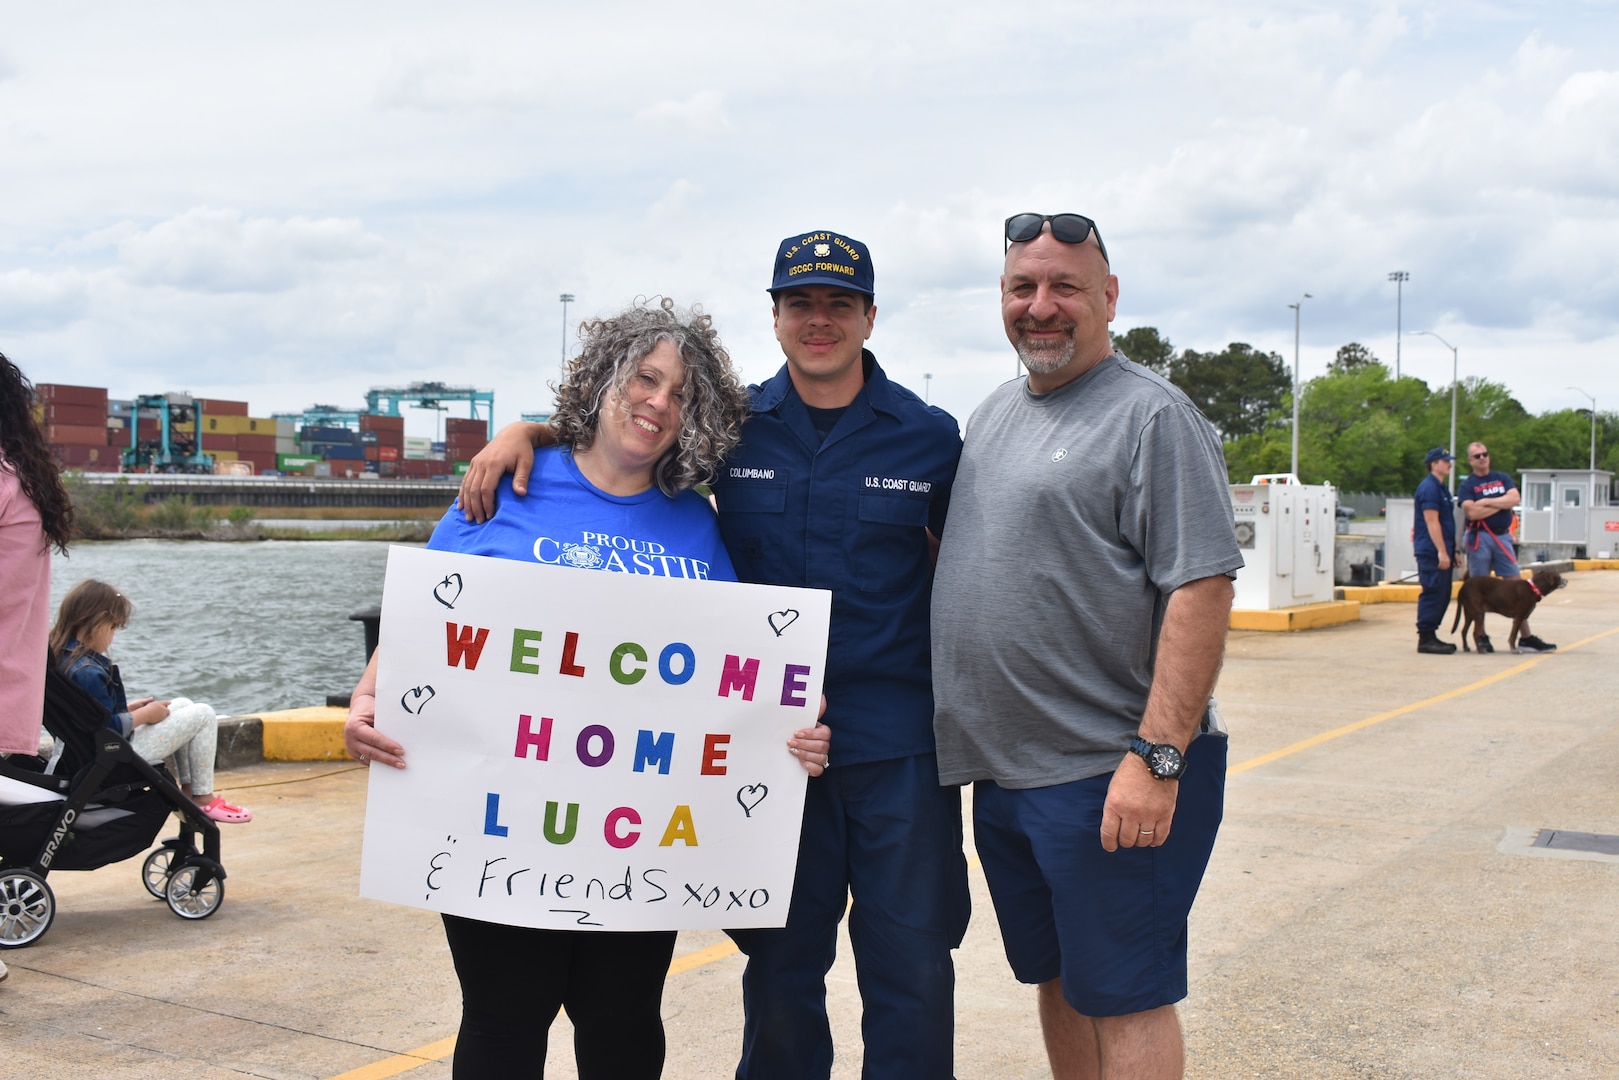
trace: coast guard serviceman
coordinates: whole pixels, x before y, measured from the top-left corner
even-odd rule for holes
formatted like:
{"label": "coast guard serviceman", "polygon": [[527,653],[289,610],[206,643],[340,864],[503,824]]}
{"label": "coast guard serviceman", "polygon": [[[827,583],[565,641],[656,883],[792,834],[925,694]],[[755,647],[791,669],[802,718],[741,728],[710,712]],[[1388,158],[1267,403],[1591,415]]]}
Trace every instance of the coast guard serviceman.
{"label": "coast guard serviceman", "polygon": [[1453,499],[1444,482],[1450,475],[1454,456],[1444,447],[1433,447],[1424,458],[1430,474],[1419,484],[1414,497],[1415,521],[1412,540],[1421,589],[1417,607],[1416,624],[1419,635],[1418,652],[1445,655],[1456,653],[1457,645],[1438,639],[1437,632],[1450,602],[1453,581],[1452,554],[1456,549]]}
{"label": "coast guard serviceman", "polygon": [[[865,245],[837,232],[817,231],[790,236],[779,245],[770,288],[774,329],[787,361],[771,380],[750,388],[752,410],[738,445],[713,485],[723,537],[741,581],[829,589],[833,596],[824,694],[838,767],[808,781],[794,892],[785,928],[732,932],[748,961],[743,980],[745,1026],[738,1080],[826,1080],[834,1052],[826,1009],[825,977],[835,959],[837,927],[847,908],[862,1004],[865,1080],[948,1080],[953,1074],[953,961],[970,913],[958,787],[941,787],[935,753],[929,627],[933,543],[944,521],[961,447],[957,421],[891,381],[865,346],[876,315],[871,254]],[[502,471],[513,471],[513,489],[525,492],[531,445],[548,438],[543,424],[512,424],[476,456],[460,490],[461,504],[473,521],[488,515]]]}
{"label": "coast guard serviceman", "polygon": [[771,287],[774,329],[787,361],[771,380],[751,388],[753,414],[714,488],[724,538],[740,580],[833,590],[825,692],[838,767],[809,782],[793,898],[786,928],[732,933],[749,960],[742,983],[746,1016],[739,1080],[828,1077],[834,1053],[825,1008],[825,975],[834,961],[837,927],[852,894],[849,931],[862,995],[865,1078],[949,1078],[953,1070],[953,949],[960,944],[970,914],[957,787],[941,788],[934,750],[929,615],[932,579],[930,537],[941,531],[961,447],[956,420],[889,380],[865,344],[876,317],[871,256],[864,244],[828,230],[790,236],[779,245]]}

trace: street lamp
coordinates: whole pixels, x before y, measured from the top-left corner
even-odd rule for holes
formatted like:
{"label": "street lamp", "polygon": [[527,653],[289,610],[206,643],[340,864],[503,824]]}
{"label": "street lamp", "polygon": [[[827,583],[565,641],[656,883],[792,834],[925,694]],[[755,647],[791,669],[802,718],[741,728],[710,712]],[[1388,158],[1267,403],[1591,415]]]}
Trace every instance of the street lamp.
{"label": "street lamp", "polygon": [[1298,477],[1300,405],[1300,373],[1299,364],[1300,342],[1300,311],[1303,301],[1312,298],[1312,294],[1304,293],[1300,301],[1287,306],[1295,312],[1295,358],[1293,372],[1293,401],[1291,463],[1291,473],[1296,480]]}
{"label": "street lamp", "polygon": [[1409,273],[1404,271],[1389,272],[1388,280],[1397,283],[1397,326],[1396,349],[1396,380],[1400,379],[1401,367],[1401,331],[1402,315],[1403,283],[1409,279]]}
{"label": "street lamp", "polygon": [[1591,402],[1591,432],[1590,455],[1590,497],[1588,501],[1588,507],[1595,504],[1595,457],[1596,435],[1596,398],[1588,393],[1577,387],[1570,386],[1565,388],[1578,392]]}
{"label": "street lamp", "polygon": [[573,294],[562,293],[559,298],[562,305],[562,335],[561,358],[565,367],[567,352],[567,305],[576,299]]}
{"label": "street lamp", "polygon": [[[1457,398],[1459,379],[1459,350],[1440,335],[1430,331],[1415,331],[1414,336],[1433,336],[1453,352],[1453,376],[1450,433],[1448,450],[1453,456],[1456,442]],[[1456,470],[1453,464],[1450,477],[1450,492],[1454,495],[1456,484]]]}
{"label": "street lamp", "polygon": [[931,373],[924,373],[924,400],[925,404],[930,403],[930,390],[932,375]]}

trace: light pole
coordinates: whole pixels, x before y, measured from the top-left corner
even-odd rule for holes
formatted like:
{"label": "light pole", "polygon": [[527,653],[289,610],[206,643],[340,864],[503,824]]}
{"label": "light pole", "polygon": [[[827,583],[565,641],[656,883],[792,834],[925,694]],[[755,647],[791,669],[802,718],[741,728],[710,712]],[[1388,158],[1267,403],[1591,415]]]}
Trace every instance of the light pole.
{"label": "light pole", "polygon": [[1300,311],[1303,301],[1312,298],[1312,294],[1304,293],[1298,302],[1288,305],[1295,313],[1295,359],[1293,369],[1291,472],[1294,478],[1298,479],[1300,403]]}
{"label": "light pole", "polygon": [[1570,386],[1566,389],[1574,390],[1589,400],[1591,404],[1591,410],[1590,477],[1590,495],[1587,506],[1595,506],[1595,458],[1596,436],[1596,398],[1577,387]]}
{"label": "light pole", "polygon": [[924,400],[925,404],[930,403],[930,390],[932,375],[931,373],[924,373]]}
{"label": "light pole", "polygon": [[[1456,441],[1457,397],[1459,382],[1459,350],[1440,335],[1430,331],[1415,331],[1414,336],[1433,336],[1453,352],[1453,371],[1451,417],[1449,443],[1446,449],[1453,455]],[[1456,469],[1453,463],[1450,478],[1450,492],[1454,495],[1456,484]]]}
{"label": "light pole", "polygon": [[1388,280],[1397,283],[1397,325],[1396,348],[1396,380],[1400,379],[1401,367],[1401,335],[1403,288],[1403,283],[1409,279],[1409,273],[1404,271],[1389,272]]}
{"label": "light pole", "polygon": [[559,299],[562,305],[562,338],[561,355],[562,365],[566,365],[567,345],[567,305],[576,299],[574,295],[569,293],[561,293]]}

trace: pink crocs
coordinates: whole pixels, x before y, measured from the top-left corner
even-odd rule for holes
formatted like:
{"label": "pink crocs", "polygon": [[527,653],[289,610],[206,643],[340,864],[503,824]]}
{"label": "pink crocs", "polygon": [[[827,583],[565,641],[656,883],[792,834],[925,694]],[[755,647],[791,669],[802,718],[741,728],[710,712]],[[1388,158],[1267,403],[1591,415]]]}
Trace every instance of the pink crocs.
{"label": "pink crocs", "polygon": [[228,803],[222,795],[216,795],[211,802],[200,807],[204,814],[214,821],[224,823],[242,823],[250,821],[252,817],[251,811],[239,806]]}

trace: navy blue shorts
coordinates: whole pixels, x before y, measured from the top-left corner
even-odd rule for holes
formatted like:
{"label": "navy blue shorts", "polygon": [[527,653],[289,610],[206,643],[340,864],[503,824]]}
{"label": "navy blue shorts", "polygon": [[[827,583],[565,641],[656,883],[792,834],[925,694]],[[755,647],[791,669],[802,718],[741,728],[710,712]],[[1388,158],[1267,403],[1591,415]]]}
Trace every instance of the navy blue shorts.
{"label": "navy blue shorts", "polygon": [[1202,735],[1189,748],[1169,838],[1158,848],[1135,848],[1106,852],[1100,842],[1101,816],[1112,773],[1056,786],[1017,790],[980,780],[974,790],[975,839],[997,914],[1009,963],[1019,981],[1036,985],[1060,977],[1065,1000],[1086,1016],[1119,1016],[1146,1011],[1182,1000],[1187,994],[1187,918],[1209,860],[1222,816],[1228,739],[1218,735]]}

